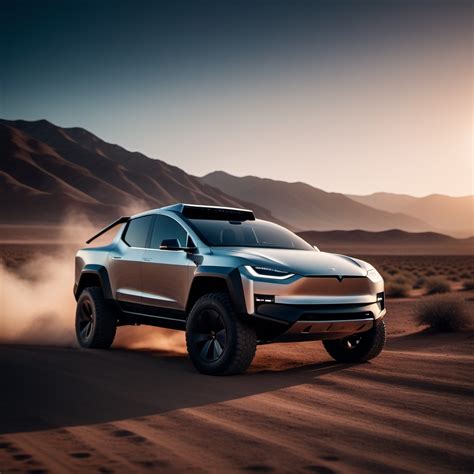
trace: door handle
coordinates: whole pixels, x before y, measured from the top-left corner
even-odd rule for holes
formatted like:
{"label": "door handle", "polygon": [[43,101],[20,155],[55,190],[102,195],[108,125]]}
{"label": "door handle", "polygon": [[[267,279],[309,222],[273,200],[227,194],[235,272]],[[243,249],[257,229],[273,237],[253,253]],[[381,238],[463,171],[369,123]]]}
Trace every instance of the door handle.
{"label": "door handle", "polygon": [[152,258],[146,257],[145,256],[142,260],[147,262],[152,261]]}
{"label": "door handle", "polygon": [[112,259],[116,259],[117,260],[123,258],[120,256],[113,256]]}

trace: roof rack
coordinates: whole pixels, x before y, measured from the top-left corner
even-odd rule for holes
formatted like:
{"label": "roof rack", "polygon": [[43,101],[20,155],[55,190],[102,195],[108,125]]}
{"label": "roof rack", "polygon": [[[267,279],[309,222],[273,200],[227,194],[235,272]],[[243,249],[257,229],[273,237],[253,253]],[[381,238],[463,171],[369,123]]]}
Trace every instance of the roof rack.
{"label": "roof rack", "polygon": [[184,217],[191,219],[221,220],[232,221],[238,221],[255,220],[255,216],[252,210],[236,208],[215,206],[211,206],[187,204],[178,204],[163,208],[180,214]]}

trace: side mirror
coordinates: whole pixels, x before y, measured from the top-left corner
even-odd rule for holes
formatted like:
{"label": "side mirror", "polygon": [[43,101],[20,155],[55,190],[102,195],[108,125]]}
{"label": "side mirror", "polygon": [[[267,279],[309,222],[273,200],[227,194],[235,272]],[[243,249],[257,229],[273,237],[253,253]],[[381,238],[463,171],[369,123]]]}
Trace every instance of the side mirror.
{"label": "side mirror", "polygon": [[163,250],[178,251],[193,252],[196,250],[196,246],[181,247],[177,239],[164,239],[161,243],[160,245],[160,249]]}
{"label": "side mirror", "polygon": [[173,250],[175,251],[182,250],[182,248],[179,243],[177,239],[165,239],[161,242],[160,247],[160,249],[165,250]]}

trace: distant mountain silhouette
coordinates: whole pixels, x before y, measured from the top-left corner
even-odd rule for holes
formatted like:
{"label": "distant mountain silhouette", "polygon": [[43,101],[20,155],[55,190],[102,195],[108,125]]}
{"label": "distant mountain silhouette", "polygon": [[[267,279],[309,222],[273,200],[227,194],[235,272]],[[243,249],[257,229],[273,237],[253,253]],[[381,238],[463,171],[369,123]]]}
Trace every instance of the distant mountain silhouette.
{"label": "distant mountain silhouette", "polygon": [[424,197],[416,197],[402,194],[386,193],[381,192],[368,195],[348,195],[351,199],[374,208],[390,212],[400,212],[423,220],[433,227],[442,231],[454,232],[456,234],[468,236],[474,234],[474,196],[470,196],[454,197],[436,194],[431,195]]}
{"label": "distant mountain silhouette", "polygon": [[[446,229],[472,229],[472,197],[460,198],[449,198],[445,196],[431,196],[424,198],[380,193],[376,195],[348,197],[338,193],[329,193],[302,183],[290,183],[248,176],[240,178],[221,172],[214,172],[202,178],[197,178],[174,166],[106,142],[83,128],[62,128],[45,120],[33,121],[9,121],[0,119],[0,197],[3,204],[0,208],[0,223],[59,223],[70,211],[79,211],[98,224],[106,222],[126,213],[133,213],[178,202],[183,202],[253,208],[258,217],[275,221],[299,231],[353,230],[358,229],[381,231],[396,228],[415,232],[433,230],[434,227]],[[392,235],[397,243],[404,239],[403,235],[381,233],[378,237],[389,241]],[[436,234],[418,234],[417,239],[433,239]],[[364,241],[364,234],[351,234],[350,238]]]}
{"label": "distant mountain silhouette", "polygon": [[236,177],[221,171],[216,171],[201,178],[203,182],[223,190],[238,199],[245,199],[258,203],[264,207],[271,210],[274,215],[297,230],[329,230],[338,229],[342,230],[361,229],[377,231],[395,228],[411,231],[422,231],[431,230],[430,226],[420,219],[398,213],[381,211],[355,201],[339,193],[329,193],[301,182],[293,183],[260,178],[252,176]]}
{"label": "distant mountain silhouette", "polygon": [[394,254],[398,255],[415,254],[438,254],[442,255],[457,254],[463,255],[474,254],[474,237],[459,239],[433,232],[412,233],[395,229],[385,231],[371,232],[362,230],[342,231],[307,231],[298,233],[302,238],[324,251],[341,252],[356,254]]}
{"label": "distant mountain silhouette", "polygon": [[125,212],[137,212],[178,202],[201,203],[239,207],[252,207],[259,217],[276,220],[269,211],[258,206],[228,195],[177,168],[157,159],[152,159],[138,152],[130,152],[119,146],[107,143],[86,130],[79,128],[62,128],[44,120],[30,122],[21,120],[14,121],[0,120],[0,147],[1,153],[0,176],[0,195],[3,204],[0,209],[0,222],[7,223],[57,223],[71,210],[83,212],[93,221],[102,222],[115,218]]}

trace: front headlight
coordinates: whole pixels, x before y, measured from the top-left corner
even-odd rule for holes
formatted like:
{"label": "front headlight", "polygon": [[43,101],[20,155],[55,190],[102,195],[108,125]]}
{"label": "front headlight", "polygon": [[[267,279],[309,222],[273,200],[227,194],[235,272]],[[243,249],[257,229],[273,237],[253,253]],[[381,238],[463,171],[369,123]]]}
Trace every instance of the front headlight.
{"label": "front headlight", "polygon": [[275,279],[282,280],[290,278],[295,274],[284,271],[262,266],[245,266],[245,268],[249,274],[256,278]]}
{"label": "front headlight", "polygon": [[382,277],[375,268],[370,268],[367,273],[367,278],[369,278],[372,282],[376,283],[382,281],[383,279]]}

